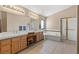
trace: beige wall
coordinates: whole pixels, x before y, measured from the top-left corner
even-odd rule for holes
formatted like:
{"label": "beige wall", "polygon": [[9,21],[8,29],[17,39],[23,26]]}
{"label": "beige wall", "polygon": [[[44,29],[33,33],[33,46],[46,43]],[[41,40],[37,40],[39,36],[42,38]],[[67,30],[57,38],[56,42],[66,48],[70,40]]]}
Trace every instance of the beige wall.
{"label": "beige wall", "polygon": [[60,18],[69,17],[76,17],[76,11],[77,13],[76,9],[77,11],[77,6],[73,6],[69,8],[64,10],[52,15],[48,16],[46,22],[46,29],[51,30],[60,30]]}

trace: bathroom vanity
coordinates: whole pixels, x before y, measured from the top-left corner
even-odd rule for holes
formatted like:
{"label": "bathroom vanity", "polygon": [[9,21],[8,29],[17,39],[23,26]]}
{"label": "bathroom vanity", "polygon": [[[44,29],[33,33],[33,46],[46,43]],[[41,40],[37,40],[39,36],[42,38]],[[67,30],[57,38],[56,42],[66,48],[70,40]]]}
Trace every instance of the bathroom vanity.
{"label": "bathroom vanity", "polygon": [[23,50],[24,49],[28,49],[26,48],[30,47],[30,44],[34,45],[36,43],[44,39],[43,32],[41,31],[36,31],[32,32],[34,31],[30,31],[28,32],[24,32],[18,33],[20,32],[16,33],[0,33],[0,54],[14,54],[19,52]]}

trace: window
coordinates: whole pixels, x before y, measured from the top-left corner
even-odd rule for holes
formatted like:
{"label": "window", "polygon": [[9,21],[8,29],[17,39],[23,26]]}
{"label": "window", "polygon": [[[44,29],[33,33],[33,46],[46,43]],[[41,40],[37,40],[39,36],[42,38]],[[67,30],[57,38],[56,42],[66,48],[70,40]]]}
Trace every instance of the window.
{"label": "window", "polygon": [[45,29],[45,20],[41,20],[41,29]]}
{"label": "window", "polygon": [[19,31],[22,31],[22,26],[19,26]]}
{"label": "window", "polygon": [[26,25],[21,25],[23,26],[19,26],[19,31],[26,31],[27,29],[26,30]]}

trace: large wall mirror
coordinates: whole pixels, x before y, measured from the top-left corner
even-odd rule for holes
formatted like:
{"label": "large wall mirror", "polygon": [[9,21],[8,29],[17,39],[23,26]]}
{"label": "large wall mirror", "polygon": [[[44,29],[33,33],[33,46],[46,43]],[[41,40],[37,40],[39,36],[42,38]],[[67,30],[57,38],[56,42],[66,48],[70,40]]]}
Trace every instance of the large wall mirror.
{"label": "large wall mirror", "polygon": [[37,23],[36,19],[31,18],[30,23],[30,30],[35,30],[33,31],[37,30]]}

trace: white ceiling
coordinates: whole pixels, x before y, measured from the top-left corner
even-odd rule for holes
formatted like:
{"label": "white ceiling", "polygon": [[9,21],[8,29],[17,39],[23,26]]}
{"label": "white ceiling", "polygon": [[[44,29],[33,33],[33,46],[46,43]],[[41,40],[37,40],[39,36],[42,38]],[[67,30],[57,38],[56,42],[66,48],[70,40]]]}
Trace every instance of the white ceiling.
{"label": "white ceiling", "polygon": [[44,16],[48,16],[56,13],[67,8],[71,7],[73,5],[24,5],[24,7],[29,9],[37,13],[38,14],[40,14]]}

